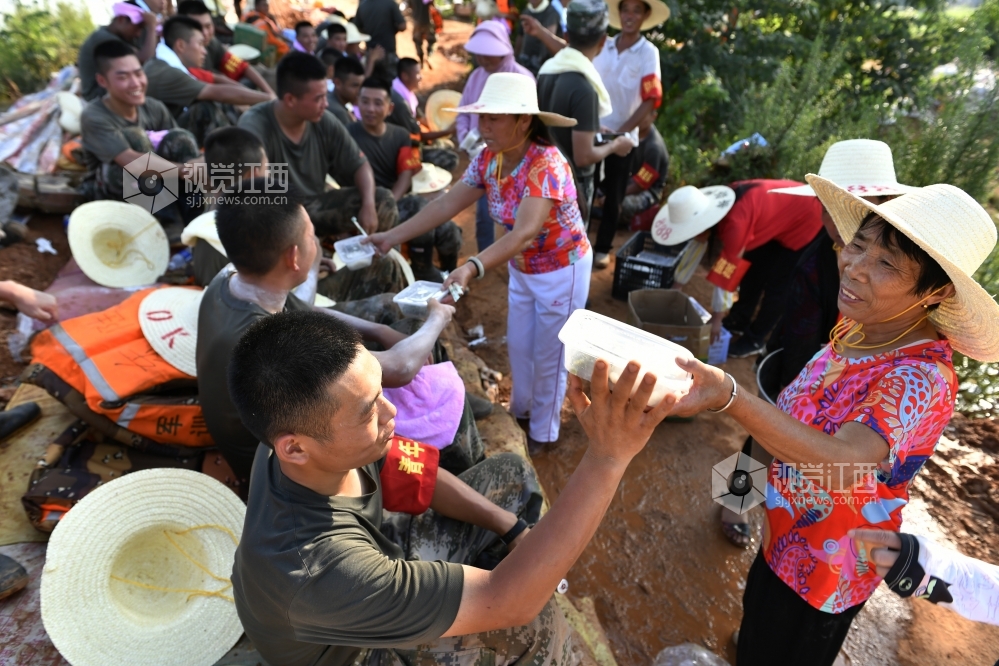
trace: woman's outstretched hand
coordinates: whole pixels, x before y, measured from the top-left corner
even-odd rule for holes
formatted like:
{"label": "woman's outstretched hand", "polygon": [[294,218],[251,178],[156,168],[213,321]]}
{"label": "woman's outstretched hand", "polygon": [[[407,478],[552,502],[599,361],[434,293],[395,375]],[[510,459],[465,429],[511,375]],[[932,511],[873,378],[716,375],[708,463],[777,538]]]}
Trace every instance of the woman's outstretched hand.
{"label": "woman's outstretched hand", "polygon": [[716,367],[703,363],[696,359],[690,359],[677,357],[677,365],[693,376],[693,384],[688,394],[680,399],[673,411],[675,415],[683,417],[692,416],[706,409],[717,409],[723,407],[728,401],[731,396],[733,388],[731,382],[723,371]]}
{"label": "woman's outstretched hand", "polygon": [[393,245],[389,237],[388,232],[379,232],[366,236],[360,240],[360,244],[371,244],[379,255],[385,255],[392,249]]}
{"label": "woman's outstretched hand", "polygon": [[[471,262],[467,262],[449,273],[443,284],[443,290],[447,292],[451,284],[456,284],[460,287],[463,293],[467,290],[467,286],[472,279],[477,275],[477,269]],[[449,293],[442,301],[445,303],[454,303]]]}
{"label": "woman's outstretched hand", "polygon": [[611,391],[609,383],[609,366],[604,360],[598,360],[595,364],[591,380],[591,399],[583,391],[583,381],[578,376],[570,374],[568,380],[568,396],[572,407],[589,439],[589,450],[594,454],[626,464],[643,449],[657,426],[673,409],[676,399],[674,395],[668,395],[657,405],[646,412],[646,408],[656,383],[656,376],[646,372],[633,397],[631,394],[641,370],[640,365],[633,361],[629,363]]}

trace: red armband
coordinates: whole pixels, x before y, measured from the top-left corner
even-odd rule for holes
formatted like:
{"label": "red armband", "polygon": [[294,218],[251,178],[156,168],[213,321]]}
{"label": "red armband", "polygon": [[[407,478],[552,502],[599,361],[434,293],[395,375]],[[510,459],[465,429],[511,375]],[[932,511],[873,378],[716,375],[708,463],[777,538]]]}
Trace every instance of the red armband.
{"label": "red armband", "polygon": [[397,172],[401,173],[403,171],[410,170],[417,174],[422,168],[419,149],[415,150],[411,146],[407,146],[400,149],[397,158]]}
{"label": "red armband", "polygon": [[205,83],[210,84],[214,83],[214,75],[210,71],[199,68],[189,68],[188,70],[193,77],[198,80]]}
{"label": "red armband", "polygon": [[650,165],[646,163],[639,170],[631,179],[643,190],[649,189],[654,182],[659,178],[659,172]]}
{"label": "red armband", "polygon": [[733,259],[722,254],[712,267],[707,277],[709,282],[727,291],[735,291],[743,277],[752,263],[742,257]]}
{"label": "red armband", "polygon": [[221,71],[225,76],[235,81],[239,81],[244,75],[249,66],[248,62],[234,55],[226,50],[222,57],[220,65]]}
{"label": "red armband", "polygon": [[434,447],[398,436],[394,436],[380,473],[383,497],[383,506],[386,510],[418,515],[429,509],[436,485],[440,451]]}
{"label": "red armband", "polygon": [[661,80],[654,74],[649,74],[641,79],[641,99],[643,102],[651,99],[655,101],[654,108],[659,108],[661,104],[663,93]]}

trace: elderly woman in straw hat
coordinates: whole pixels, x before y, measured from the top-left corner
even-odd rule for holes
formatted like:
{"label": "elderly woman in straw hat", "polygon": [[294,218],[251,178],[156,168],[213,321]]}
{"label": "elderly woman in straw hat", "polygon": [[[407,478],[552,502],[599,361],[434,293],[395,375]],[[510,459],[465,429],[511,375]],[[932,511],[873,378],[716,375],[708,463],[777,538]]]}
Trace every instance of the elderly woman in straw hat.
{"label": "elderly woman in straw hat", "polygon": [[556,335],[574,310],[584,307],[588,295],[592,256],[578,206],[571,168],[557,148],[552,145],[546,126],[572,127],[576,121],[557,114],[539,112],[535,80],[522,74],[498,73],[489,77],[476,103],[458,108],[459,112],[476,114],[485,145],[460,180],[446,195],[434,201],[413,218],[391,230],[368,237],[381,252],[435,228],[485,197],[492,217],[506,228],[509,233],[451,273],[445,284],[463,287],[492,269],[509,262],[509,307],[507,336],[513,386],[511,410],[518,419],[530,419],[529,443],[533,452],[558,438],[567,375],[562,363],[563,347]]}
{"label": "elderly woman in straw hat", "polygon": [[[775,407],[739,387],[729,374],[696,361],[681,362],[695,377],[691,392],[677,404],[676,414],[690,415],[705,409],[728,412],[774,457],[765,486],[766,521],[762,548],[749,572],[744,595],[744,615],[737,642],[739,664],[832,664],[853,620],[880,581],[864,547],[848,535],[850,529],[874,528],[898,531],[911,480],[931,454],[952,413],[957,386],[952,363],[952,350],[982,361],[999,361],[999,306],[971,276],[996,245],[996,228],[988,213],[966,193],[950,185],[930,185],[882,204],[872,203],[820,176],[806,178],[828,211],[845,245],[839,256],[841,279],[838,301],[842,319],[831,332],[831,340],[781,393]],[[736,470],[728,484],[736,496],[763,482]]]}

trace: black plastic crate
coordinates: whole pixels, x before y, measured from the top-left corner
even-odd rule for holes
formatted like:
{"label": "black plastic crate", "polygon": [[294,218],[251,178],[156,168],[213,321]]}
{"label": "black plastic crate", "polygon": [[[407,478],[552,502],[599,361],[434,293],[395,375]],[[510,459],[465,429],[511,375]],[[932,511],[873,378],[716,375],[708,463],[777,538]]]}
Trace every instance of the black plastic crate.
{"label": "black plastic crate", "polygon": [[660,245],[654,241],[650,232],[640,230],[616,252],[612,297],[621,300],[627,300],[629,292],[642,289],[672,288],[676,267],[690,242],[684,243],[673,246]]}

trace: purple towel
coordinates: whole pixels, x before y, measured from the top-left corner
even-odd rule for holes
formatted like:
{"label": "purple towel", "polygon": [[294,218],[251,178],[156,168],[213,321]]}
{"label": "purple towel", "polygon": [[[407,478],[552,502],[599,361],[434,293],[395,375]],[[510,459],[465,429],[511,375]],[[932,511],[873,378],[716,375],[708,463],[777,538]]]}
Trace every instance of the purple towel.
{"label": "purple towel", "polygon": [[425,365],[408,385],[397,388],[385,388],[382,393],[397,409],[394,429],[398,435],[442,449],[452,444],[463,412],[465,393],[464,385],[454,366],[450,361],[433,365]]}

